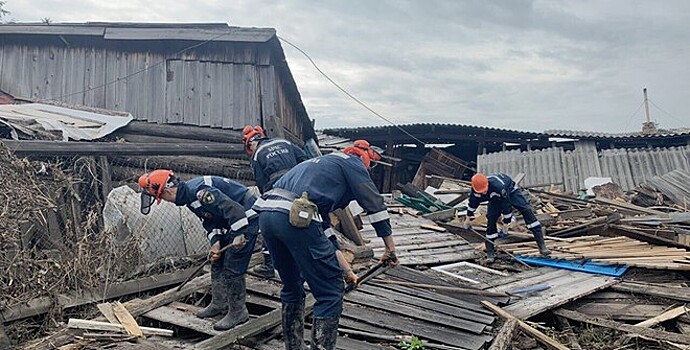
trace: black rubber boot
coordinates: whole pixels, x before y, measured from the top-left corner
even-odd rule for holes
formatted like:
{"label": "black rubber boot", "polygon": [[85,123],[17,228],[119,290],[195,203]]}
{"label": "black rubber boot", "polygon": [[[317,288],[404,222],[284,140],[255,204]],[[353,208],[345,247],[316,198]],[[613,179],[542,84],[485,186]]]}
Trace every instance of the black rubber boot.
{"label": "black rubber boot", "polygon": [[544,237],[542,231],[541,226],[537,226],[532,229],[532,232],[534,236],[539,249],[541,255],[544,256],[548,256],[552,253],[551,252],[546,245]]}
{"label": "black rubber boot", "polygon": [[309,350],[304,341],[304,298],[298,303],[282,303],[282,319],[283,337],[286,350]]}
{"label": "black rubber boot", "polygon": [[245,275],[239,276],[227,277],[225,278],[227,289],[227,304],[228,310],[226,316],[215,324],[213,328],[220,331],[228,330],[236,326],[249,320],[249,314],[245,304],[246,296],[246,290]]}
{"label": "black rubber boot", "polygon": [[257,275],[264,278],[271,278],[275,277],[275,273],[273,264],[271,256],[268,252],[262,252],[263,260],[263,264],[258,265],[253,268],[253,272]]}
{"label": "black rubber boot", "polygon": [[486,251],[487,255],[486,262],[490,264],[494,262],[496,258],[495,248],[494,243],[492,240],[487,240],[485,243]]}
{"label": "black rubber boot", "polygon": [[211,273],[212,279],[211,290],[212,300],[210,304],[196,313],[196,316],[200,318],[209,318],[227,312],[227,292],[225,284],[220,271],[214,272],[213,269]]}
{"label": "black rubber boot", "polygon": [[311,350],[336,350],[336,342],[338,331],[339,317],[319,318],[313,317],[312,337]]}

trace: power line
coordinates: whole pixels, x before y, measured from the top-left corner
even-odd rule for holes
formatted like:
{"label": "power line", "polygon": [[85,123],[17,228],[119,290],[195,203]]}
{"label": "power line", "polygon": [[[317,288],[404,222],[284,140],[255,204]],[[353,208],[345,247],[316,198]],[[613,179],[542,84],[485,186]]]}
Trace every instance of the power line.
{"label": "power line", "polygon": [[676,117],[670,113],[666,111],[657,105],[652,101],[649,99],[647,100],[655,107],[662,112],[669,116],[675,120],[680,122],[682,124],[687,122],[688,121],[684,121],[679,118]]}
{"label": "power line", "polygon": [[166,63],[167,60],[177,58],[177,56],[183,53],[193,49],[197,48],[217,39],[223,36],[230,34],[231,31],[228,31],[214,36],[204,41],[184,48],[172,54],[172,58],[166,58],[155,63],[143,69],[134,72],[122,77],[118,77],[113,80],[97,86],[68,94],[64,94],[54,98],[50,98],[47,100],[60,100],[66,97],[86,93],[95,90],[103,88],[116,83],[122,80],[126,80],[134,76],[142,73],[161,65]]}
{"label": "power line", "polygon": [[331,83],[343,93],[364,108],[376,116],[387,122],[401,131],[405,134],[421,144],[426,145],[426,143],[421,140],[413,135],[403,128],[374,110],[367,105],[342,87],[325,73],[321,70],[312,58],[303,50],[299,47],[282,37],[278,36],[279,39],[294,48],[307,58],[315,69]]}
{"label": "power line", "polygon": [[643,100],[633,114],[632,113],[628,119],[628,121],[625,126],[622,130],[622,132],[625,132],[627,129],[634,116],[639,112],[642,107],[644,103],[644,101]]}

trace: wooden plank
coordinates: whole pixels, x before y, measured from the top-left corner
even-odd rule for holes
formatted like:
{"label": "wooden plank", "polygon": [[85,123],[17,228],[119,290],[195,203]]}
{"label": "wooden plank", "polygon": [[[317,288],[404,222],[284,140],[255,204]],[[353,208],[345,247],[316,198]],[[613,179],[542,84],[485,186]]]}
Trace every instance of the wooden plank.
{"label": "wooden plank", "polygon": [[613,329],[639,336],[659,341],[666,341],[683,344],[690,344],[690,336],[653,329],[625,324],[619,322],[592,317],[575,311],[563,309],[554,310],[555,315],[567,318],[571,320],[590,324]]}
{"label": "wooden plank", "polygon": [[[79,329],[118,332],[125,332],[125,326],[118,324],[97,321],[77,319],[72,319],[70,318],[68,322],[68,328]],[[173,337],[173,331],[171,330],[157,328],[141,327],[142,334],[149,336],[155,336],[153,335]]]}
{"label": "wooden plank", "polygon": [[621,321],[643,321],[660,314],[667,310],[668,307],[664,305],[648,304],[614,303],[599,302],[594,303],[589,303],[579,306],[574,310],[588,315]]}
{"label": "wooden plank", "polygon": [[347,301],[376,309],[387,311],[391,313],[415,319],[423,322],[434,323],[476,334],[481,334],[485,328],[484,324],[478,323],[433,312],[424,309],[408,306],[401,302],[394,302],[383,299],[377,296],[360,293],[350,293],[346,299]]}
{"label": "wooden plank", "polygon": [[[213,350],[222,348],[236,342],[239,339],[249,337],[258,334],[275,327],[281,324],[281,309],[277,309],[256,318],[250,322],[244,323],[229,330],[196,344],[193,349],[202,350]],[[310,314],[315,300],[311,294],[305,299],[305,315]]]}
{"label": "wooden plank", "polygon": [[523,332],[531,336],[536,340],[541,343],[545,345],[550,349],[561,350],[569,350],[569,349],[555,340],[549,337],[545,334],[534,328],[528,325],[508,312],[493,304],[487,301],[482,301],[482,305],[483,305],[492,311],[497,315],[502,318],[506,320],[517,320],[518,325]]}
{"label": "wooden plank", "polygon": [[593,293],[599,290],[607,288],[612,285],[619,283],[618,279],[608,277],[575,272],[571,272],[570,276],[550,284],[551,288],[537,294],[536,296],[523,299],[506,307],[506,310],[521,319],[527,319],[541,313]]}
{"label": "wooden plank", "polygon": [[152,144],[136,143],[98,142],[93,143],[81,142],[32,141],[3,140],[4,144],[18,156],[106,156],[116,154],[123,156],[128,155],[200,155],[213,156],[237,154],[241,154],[244,150],[242,145],[236,144],[203,143],[191,144],[151,143]]}
{"label": "wooden plank", "polygon": [[216,320],[210,319],[201,319],[197,317],[189,312],[186,312],[172,306],[162,306],[143,314],[143,316],[158,321],[168,323],[202,333],[214,336],[222,333],[213,329],[213,326]]}
{"label": "wooden plank", "polygon": [[495,337],[493,342],[489,349],[490,350],[506,350],[510,346],[512,339],[518,330],[518,321],[515,317],[514,319],[507,320],[499,330]]}
{"label": "wooden plank", "polygon": [[117,318],[113,310],[113,306],[109,303],[101,303],[96,306],[103,315],[110,323],[119,324],[120,324],[120,322]]}
{"label": "wooden plank", "polygon": [[359,229],[358,229],[353,216],[348,207],[344,209],[337,209],[334,213],[337,217],[340,223],[341,233],[351,240],[357,245],[360,246],[365,245],[365,241],[360,234]]}
{"label": "wooden plank", "polygon": [[[59,295],[57,298],[58,304],[64,309],[70,308],[95,302],[105,299],[110,299],[166,286],[184,281],[192,273],[194,269],[189,269],[167,274],[156,275],[140,279],[109,285],[104,296],[102,290],[95,292],[86,292],[80,295]],[[2,319],[6,322],[37,315],[48,312],[54,306],[55,302],[54,298],[46,297],[31,300],[28,304],[22,304],[0,311]]]}
{"label": "wooden plank", "polygon": [[659,315],[645,321],[635,324],[635,326],[642,327],[646,327],[650,328],[660,323],[673,319],[682,315],[686,314],[690,309],[684,306],[681,306],[676,308],[669,310]]}
{"label": "wooden plank", "polygon": [[418,288],[422,288],[432,290],[444,291],[448,291],[460,294],[480,295],[484,296],[501,297],[508,297],[509,295],[504,292],[496,292],[478,289],[467,288],[447,286],[427,284],[423,284],[411,282],[388,280],[382,280],[381,282],[386,284],[390,284],[408,286]]}
{"label": "wooden plank", "polygon": [[468,308],[452,305],[436,300],[428,300],[420,296],[413,296],[404,293],[395,288],[383,288],[370,284],[368,285],[362,285],[357,288],[358,291],[387,298],[393,301],[399,302],[417,307],[421,310],[429,310],[459,318],[489,325],[494,322],[494,317],[486,314],[474,311]]}
{"label": "wooden plank", "polygon": [[447,229],[436,225],[430,224],[423,224],[419,226],[422,228],[432,230],[438,232],[446,232],[447,230]]}
{"label": "wooden plank", "polygon": [[683,301],[690,302],[690,288],[680,287],[665,287],[644,283],[625,281],[611,287],[615,291],[636,294],[641,294]]}
{"label": "wooden plank", "polygon": [[113,312],[120,323],[128,334],[133,335],[139,337],[143,337],[143,333],[141,329],[136,321],[133,317],[122,304],[118,301],[111,304]]}
{"label": "wooden plank", "polygon": [[439,325],[401,317],[385,311],[375,310],[368,308],[357,307],[347,302],[343,311],[343,315],[359,321],[397,331],[415,335],[421,338],[447,345],[457,346],[459,344],[468,349],[480,349],[492,338],[487,335],[477,335]]}

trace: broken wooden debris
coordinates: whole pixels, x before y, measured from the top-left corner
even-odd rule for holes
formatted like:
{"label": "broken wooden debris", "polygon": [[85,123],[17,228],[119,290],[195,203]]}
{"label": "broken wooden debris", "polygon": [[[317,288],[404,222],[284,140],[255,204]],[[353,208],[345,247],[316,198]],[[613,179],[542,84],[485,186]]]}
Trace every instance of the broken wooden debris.
{"label": "broken wooden debris", "polygon": [[490,350],[506,350],[510,345],[512,339],[518,330],[518,321],[515,317],[511,319],[506,321],[496,335],[489,349]]}
{"label": "broken wooden debris", "polygon": [[399,285],[420,288],[432,290],[440,290],[452,292],[460,294],[466,294],[488,296],[502,297],[509,296],[514,296],[516,295],[511,295],[506,292],[495,292],[478,289],[455,287],[436,285],[416,283],[411,282],[388,280],[379,280],[380,283]]}
{"label": "broken wooden debris", "polygon": [[575,321],[613,329],[624,332],[629,333],[633,335],[640,336],[658,341],[665,341],[682,344],[690,344],[690,336],[653,329],[626,324],[619,322],[592,317],[576,311],[562,309],[554,310],[554,314]]}
{"label": "broken wooden debris", "polygon": [[559,316],[555,316],[556,320],[561,329],[563,330],[565,335],[569,342],[570,347],[574,350],[583,350],[578,341],[576,336],[573,331],[568,319]]}
{"label": "broken wooden debris", "polygon": [[144,335],[142,330],[134,318],[120,302],[117,301],[112,303],[112,310],[115,316],[119,322],[125,329],[126,333],[138,337],[143,337]]}
{"label": "broken wooden debris", "polygon": [[651,328],[658,324],[675,318],[688,313],[689,309],[685,306],[680,306],[667,311],[659,315],[645,321],[635,324],[635,326],[642,327],[646,327]]}
{"label": "broken wooden debris", "polygon": [[684,287],[664,287],[657,285],[647,283],[624,281],[621,283],[613,286],[612,289],[616,291],[634,294],[641,294],[683,301],[690,302],[690,288]]}
{"label": "broken wooden debris", "polygon": [[[126,332],[126,327],[122,325],[113,323],[79,319],[69,319],[68,324],[68,328],[76,329],[93,330],[116,332]],[[147,327],[139,327],[144,335],[151,336],[155,335],[171,337],[173,336],[173,330]]]}
{"label": "broken wooden debris", "polygon": [[498,316],[508,321],[512,320],[516,320],[521,330],[525,333],[531,336],[536,340],[541,343],[545,345],[550,349],[561,350],[570,350],[568,348],[557,341],[538,330],[530,326],[501,308],[487,301],[483,301],[480,303],[493,312]]}

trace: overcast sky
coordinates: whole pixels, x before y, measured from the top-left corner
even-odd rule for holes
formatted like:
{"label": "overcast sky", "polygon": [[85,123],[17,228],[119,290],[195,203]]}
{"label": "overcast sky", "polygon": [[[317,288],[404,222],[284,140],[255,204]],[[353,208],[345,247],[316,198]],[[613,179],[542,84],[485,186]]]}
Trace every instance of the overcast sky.
{"label": "overcast sky", "polygon": [[[643,86],[649,89],[652,119],[663,128],[690,126],[690,1],[586,0],[556,1],[506,0],[455,1],[286,0],[7,0],[5,7],[14,21],[37,21],[47,16],[55,22],[115,21],[166,22],[226,22],[231,25],[276,28],[278,34],[305,50],[329,76],[376,111],[397,123],[433,122],[470,124],[523,130],[570,129],[618,132],[640,130],[645,110],[640,108]],[[387,124],[345,96],[320,75],[300,53],[284,43],[285,53],[310,117],[317,119],[317,128]]]}

